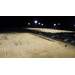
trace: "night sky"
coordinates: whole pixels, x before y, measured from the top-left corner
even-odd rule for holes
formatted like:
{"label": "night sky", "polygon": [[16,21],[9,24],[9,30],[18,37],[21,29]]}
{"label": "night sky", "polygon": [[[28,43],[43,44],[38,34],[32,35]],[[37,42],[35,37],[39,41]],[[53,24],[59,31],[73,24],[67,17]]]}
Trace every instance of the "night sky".
{"label": "night sky", "polygon": [[[0,16],[0,24],[1,28],[10,28],[14,27],[12,28],[24,27],[28,27],[28,22],[32,23],[31,24],[30,28],[31,27],[35,27],[34,22],[34,20],[38,20],[37,21],[44,24],[44,27],[51,28],[52,28],[54,23],[58,24],[59,22],[61,24],[59,29],[69,29],[74,30],[75,28],[74,29],[75,20],[75,16]],[[37,27],[38,27],[38,26],[37,25]]]}

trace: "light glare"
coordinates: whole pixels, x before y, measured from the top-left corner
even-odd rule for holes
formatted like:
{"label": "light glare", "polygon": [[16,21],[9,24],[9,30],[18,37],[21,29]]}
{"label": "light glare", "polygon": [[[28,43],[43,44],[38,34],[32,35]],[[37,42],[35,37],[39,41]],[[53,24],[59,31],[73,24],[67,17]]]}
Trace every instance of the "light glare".
{"label": "light glare", "polygon": [[40,26],[40,23],[39,24]]}
{"label": "light glare", "polygon": [[30,23],[27,24],[30,25]]}
{"label": "light glare", "polygon": [[56,26],[56,24],[53,25]]}
{"label": "light glare", "polygon": [[42,26],[44,25],[42,24],[41,24]]}
{"label": "light glare", "polygon": [[60,25],[60,23],[57,24]]}
{"label": "light glare", "polygon": [[37,21],[34,22],[37,23]]}

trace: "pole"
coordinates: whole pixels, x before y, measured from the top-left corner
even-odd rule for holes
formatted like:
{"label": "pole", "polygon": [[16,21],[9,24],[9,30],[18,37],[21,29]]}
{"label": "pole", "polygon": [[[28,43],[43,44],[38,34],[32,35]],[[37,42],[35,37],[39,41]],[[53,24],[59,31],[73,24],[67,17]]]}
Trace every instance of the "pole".
{"label": "pole", "polygon": [[35,33],[36,31],[36,22],[35,24]]}
{"label": "pole", "polygon": [[[36,25],[36,24],[35,23],[35,25]],[[36,31],[35,30],[35,32],[36,32]]]}

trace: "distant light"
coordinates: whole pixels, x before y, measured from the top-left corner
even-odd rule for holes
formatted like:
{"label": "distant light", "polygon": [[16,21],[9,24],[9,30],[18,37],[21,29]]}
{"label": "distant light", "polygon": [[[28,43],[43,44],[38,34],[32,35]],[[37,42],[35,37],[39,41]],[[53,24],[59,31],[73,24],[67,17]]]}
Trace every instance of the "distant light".
{"label": "distant light", "polygon": [[60,25],[60,23],[57,24]]}
{"label": "distant light", "polygon": [[40,23],[39,24],[40,26]]}
{"label": "distant light", "polygon": [[42,26],[44,25],[42,24],[41,24]]}
{"label": "distant light", "polygon": [[75,25],[74,24],[74,26],[75,26]]}
{"label": "distant light", "polygon": [[53,25],[56,26],[56,24]]}
{"label": "distant light", "polygon": [[30,25],[30,23],[27,24]]}
{"label": "distant light", "polygon": [[35,23],[37,23],[37,20],[35,20]]}

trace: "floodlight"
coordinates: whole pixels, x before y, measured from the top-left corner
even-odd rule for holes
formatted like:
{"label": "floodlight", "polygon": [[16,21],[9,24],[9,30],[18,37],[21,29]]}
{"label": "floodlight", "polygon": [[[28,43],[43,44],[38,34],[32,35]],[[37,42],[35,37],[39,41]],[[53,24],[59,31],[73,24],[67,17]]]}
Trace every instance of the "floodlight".
{"label": "floodlight", "polygon": [[56,24],[53,25],[56,26]]}
{"label": "floodlight", "polygon": [[44,25],[42,24],[41,24],[42,26]]}
{"label": "floodlight", "polygon": [[27,24],[30,25],[30,23]]}
{"label": "floodlight", "polygon": [[35,23],[37,23],[37,20],[35,20]]}
{"label": "floodlight", "polygon": [[40,26],[40,23],[39,24]]}
{"label": "floodlight", "polygon": [[60,25],[60,23],[57,24]]}

